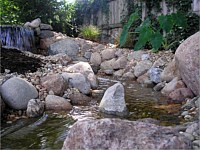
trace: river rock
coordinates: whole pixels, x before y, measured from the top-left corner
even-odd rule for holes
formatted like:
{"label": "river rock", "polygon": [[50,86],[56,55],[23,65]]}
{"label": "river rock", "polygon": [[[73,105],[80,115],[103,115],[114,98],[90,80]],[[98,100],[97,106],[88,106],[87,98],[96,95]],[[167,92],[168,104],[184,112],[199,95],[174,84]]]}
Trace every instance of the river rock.
{"label": "river rock", "polygon": [[152,62],[148,60],[143,60],[145,61],[142,61],[138,63],[137,64],[134,69],[134,74],[137,78],[138,77],[144,74],[151,68],[152,64]]}
{"label": "river rock", "polygon": [[54,32],[49,30],[41,30],[39,36],[41,39],[50,38],[54,36]]}
{"label": "river rock", "polygon": [[161,91],[162,94],[167,96],[173,91],[176,89],[180,88],[184,88],[185,87],[184,83],[180,80],[178,79],[180,78],[176,77],[174,79],[165,85],[165,86]]}
{"label": "river rock", "polygon": [[185,99],[186,98],[193,98],[194,96],[194,95],[190,89],[188,88],[180,88],[176,89],[169,94],[170,101],[171,99],[173,102],[177,102],[182,103]]}
{"label": "river rock", "polygon": [[200,37],[200,32],[198,32],[188,38],[182,43],[180,45],[176,51],[175,56],[176,64],[180,72],[181,77],[184,82],[187,86],[187,87],[191,89],[195,95],[200,95],[200,74],[199,70],[200,62],[200,41],[199,43]]}
{"label": "river rock", "polygon": [[37,117],[42,115],[44,111],[44,102],[43,102],[38,99],[31,99],[28,103],[26,113],[28,117]]}
{"label": "river rock", "polygon": [[107,89],[105,92],[103,97],[100,103],[99,108],[101,112],[108,114],[120,116],[127,116],[128,114],[128,110],[126,106],[124,94],[124,88],[122,84],[121,83],[117,83]]}
{"label": "river rock", "polygon": [[90,85],[92,89],[96,89],[98,87],[98,83],[97,78],[92,69],[90,65],[88,64],[90,63],[84,62],[80,62],[78,63],[73,65],[67,68],[66,72],[67,70],[67,72],[80,73],[84,75],[90,83]]}
{"label": "river rock", "polygon": [[41,23],[41,19],[39,18],[36,19],[32,21],[31,22],[29,25],[29,27],[34,28],[35,28],[39,27]]}
{"label": "river rock", "polygon": [[76,105],[87,106],[91,100],[91,97],[87,96],[83,94],[78,91],[73,91],[73,93],[69,94],[69,97],[71,101],[70,101],[72,105]]}
{"label": "river rock", "polygon": [[102,57],[102,61],[113,59],[115,56],[115,54],[116,50],[114,49],[106,49],[101,52]]}
{"label": "river rock", "polygon": [[199,124],[198,123],[194,123],[190,125],[189,125],[186,130],[187,133],[193,134],[193,132],[197,132],[195,131],[199,130]]}
{"label": "river rock", "polygon": [[137,82],[141,84],[145,87],[150,88],[154,86],[153,82],[151,81],[148,74],[146,73],[137,78]]}
{"label": "river rock", "polygon": [[113,74],[113,76],[119,78],[120,76],[121,78],[124,72],[124,69],[122,69],[115,71]]}
{"label": "river rock", "polygon": [[113,58],[113,59],[106,61],[102,62],[100,66],[101,69],[104,70],[113,70],[113,66],[116,60],[116,58]]}
{"label": "river rock", "polygon": [[170,61],[167,66],[166,66],[161,74],[161,80],[164,81],[169,82],[176,77],[180,77],[180,75],[175,63],[175,59],[173,59],[171,63]]}
{"label": "river rock", "polygon": [[95,64],[93,65],[99,66],[101,63],[101,56],[98,52],[94,52],[94,54],[93,52],[90,58],[90,63]]}
{"label": "river rock", "polygon": [[64,79],[60,74],[52,74],[54,75],[49,75],[41,78],[41,85],[45,87],[49,93],[50,89],[51,90],[53,91],[55,95],[62,95],[67,88],[67,83]]}
{"label": "river rock", "polygon": [[122,78],[126,80],[134,80],[136,78],[132,72],[127,72],[123,74]]}
{"label": "river rock", "polygon": [[72,106],[67,99],[57,96],[53,95],[48,95],[45,100],[46,111],[47,110],[71,110],[72,108]]}
{"label": "river rock", "polygon": [[166,83],[165,82],[161,82],[159,83],[153,88],[155,91],[159,91],[163,89],[161,88],[164,88]]}
{"label": "river rock", "polygon": [[142,56],[145,52],[140,50],[141,51],[135,51],[128,54],[128,58],[129,62],[131,60],[137,60],[137,61],[141,60]]}
{"label": "river rock", "polygon": [[46,38],[44,39],[40,39],[40,48],[46,50],[48,50],[50,45],[53,44],[56,40],[53,38]]}
{"label": "river rock", "polygon": [[84,75],[80,73],[62,73],[63,78],[67,81],[70,88],[77,88],[80,92],[84,94],[88,94],[90,93],[90,89],[91,89],[90,83]]}
{"label": "river rock", "polygon": [[160,83],[161,81],[161,77],[160,76],[163,70],[159,68],[154,68],[152,67],[148,72],[149,76],[151,81],[155,83]]}
{"label": "river rock", "polygon": [[126,66],[127,62],[127,58],[124,56],[122,56],[118,58],[113,65],[113,69],[124,69]]}
{"label": "river rock", "polygon": [[79,121],[74,124],[70,130],[68,135],[63,145],[62,150],[70,150],[81,149],[94,150],[94,149],[98,150],[102,149],[115,150],[126,150],[130,149],[137,150],[135,149],[142,150],[160,150],[164,149],[169,150],[173,150],[177,149],[187,150],[191,149],[191,141],[170,127],[165,127],[143,122],[136,121],[132,121],[117,119],[111,119],[107,118],[105,119],[101,119],[97,120],[93,119],[87,119]]}
{"label": "river rock", "polygon": [[79,49],[79,45],[74,40],[68,39],[64,39],[59,41],[58,41],[50,45],[49,50],[49,55],[53,55],[61,53],[63,54],[67,54],[69,56],[73,59],[75,59],[77,56]]}
{"label": "river rock", "polygon": [[14,109],[26,109],[27,107],[28,101],[31,99],[37,98],[38,97],[38,93],[35,87],[30,83],[22,79],[17,77],[14,77],[9,79],[0,86],[0,92],[5,103],[9,106]]}
{"label": "river rock", "polygon": [[167,61],[166,57],[162,56],[164,57],[161,57],[154,62],[152,67],[156,68],[160,68],[164,67],[167,63]]}
{"label": "river rock", "polygon": [[40,25],[40,29],[43,30],[53,30],[52,26],[48,24],[41,23]]}

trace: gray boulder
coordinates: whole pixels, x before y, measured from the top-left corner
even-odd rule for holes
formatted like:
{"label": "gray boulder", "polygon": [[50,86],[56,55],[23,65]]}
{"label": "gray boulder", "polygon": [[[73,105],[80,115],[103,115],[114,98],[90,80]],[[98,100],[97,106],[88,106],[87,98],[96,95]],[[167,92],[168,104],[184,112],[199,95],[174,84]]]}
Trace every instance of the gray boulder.
{"label": "gray boulder", "polygon": [[44,111],[44,102],[43,102],[38,99],[31,99],[28,103],[26,113],[28,117],[37,117],[42,115]]}
{"label": "gray boulder", "polygon": [[74,88],[78,89],[81,93],[85,94],[89,94],[90,93],[90,89],[91,89],[90,83],[84,75],[80,73],[62,73],[63,78],[67,81],[70,88]]}
{"label": "gray boulder", "polygon": [[37,98],[38,96],[38,92],[34,86],[30,83],[22,79],[17,77],[14,77],[10,79],[3,83],[4,84],[0,86],[0,92],[5,103],[9,106],[14,109],[26,109],[27,107],[28,101],[31,99]]}
{"label": "gray boulder", "polygon": [[98,87],[98,83],[97,78],[92,69],[90,65],[88,64],[90,63],[84,62],[80,62],[78,63],[73,65],[69,67],[68,67],[66,71],[69,72],[76,73],[80,73],[84,75],[90,83],[90,85],[92,89],[96,89]]}
{"label": "gray boulder", "polygon": [[200,95],[200,54],[200,31],[196,33],[188,38],[182,43],[181,44],[176,51],[175,55],[175,59],[178,70],[180,71],[180,75],[185,84],[186,84],[188,88],[190,88],[195,95]]}
{"label": "gray boulder", "polygon": [[163,70],[159,68],[154,68],[152,67],[148,72],[149,76],[151,81],[155,83],[160,83],[161,81],[161,77],[160,77]]}
{"label": "gray boulder", "polygon": [[159,126],[154,124],[136,121],[132,121],[117,119],[111,119],[107,118],[105,119],[101,119],[97,120],[93,119],[87,119],[79,121],[74,124],[70,130],[68,135],[63,145],[62,150],[74,150],[78,149],[97,150],[105,150],[103,149],[112,150],[176,150],[189,150],[192,148],[191,141],[170,127]]}
{"label": "gray boulder", "polygon": [[107,89],[100,103],[99,108],[101,112],[108,114],[120,116],[127,116],[128,114],[128,110],[126,106],[124,94],[124,88],[122,84],[121,83],[117,83]]}
{"label": "gray boulder", "polygon": [[134,74],[137,78],[138,77],[144,74],[151,68],[152,64],[152,62],[148,60],[143,60],[145,61],[142,61],[138,63],[137,64],[134,69]]}
{"label": "gray boulder", "polygon": [[62,40],[61,40],[50,45],[48,53],[50,54],[48,55],[53,55],[61,53],[63,54],[67,54],[69,56],[73,59],[75,59],[78,53],[79,49],[79,45],[77,44],[78,43],[70,39],[64,39]]}
{"label": "gray boulder", "polygon": [[53,95],[48,95],[45,100],[46,111],[47,110],[71,110],[72,108],[72,106],[66,98],[65,100],[65,98]]}

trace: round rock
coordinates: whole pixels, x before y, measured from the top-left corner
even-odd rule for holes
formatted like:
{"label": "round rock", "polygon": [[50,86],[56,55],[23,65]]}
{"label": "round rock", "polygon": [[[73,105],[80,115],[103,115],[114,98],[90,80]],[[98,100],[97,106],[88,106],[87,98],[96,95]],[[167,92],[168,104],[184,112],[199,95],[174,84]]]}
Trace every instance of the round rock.
{"label": "round rock", "polygon": [[26,109],[27,107],[28,101],[31,99],[37,98],[38,97],[38,93],[35,87],[30,83],[22,79],[17,77],[13,77],[5,82],[0,88],[0,92],[5,103],[9,106],[14,109]]}

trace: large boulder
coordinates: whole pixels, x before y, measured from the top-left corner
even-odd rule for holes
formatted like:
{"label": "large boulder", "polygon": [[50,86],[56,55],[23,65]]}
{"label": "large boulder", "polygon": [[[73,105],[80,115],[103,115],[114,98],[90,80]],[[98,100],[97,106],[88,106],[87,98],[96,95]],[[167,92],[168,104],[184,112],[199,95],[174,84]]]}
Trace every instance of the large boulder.
{"label": "large boulder", "polygon": [[193,35],[188,38],[180,45],[176,51],[175,56],[176,64],[180,72],[181,77],[185,84],[192,90],[195,95],[200,95],[200,60],[200,32],[197,32],[197,33]]}
{"label": "large boulder", "polygon": [[68,67],[66,71],[69,72],[76,73],[80,73],[84,75],[88,80],[90,83],[90,85],[92,89],[96,89],[98,87],[98,83],[97,78],[92,69],[90,65],[88,64],[90,63],[84,62],[80,62],[78,63],[73,65],[69,67]]}
{"label": "large boulder", "polygon": [[90,93],[90,89],[91,89],[90,83],[84,75],[80,73],[62,73],[63,78],[67,81],[70,88],[74,88],[78,89],[81,93],[85,94],[89,94]]}
{"label": "large boulder", "polygon": [[50,45],[49,50],[49,55],[53,55],[61,53],[64,54],[66,54],[72,58],[75,59],[79,51],[79,45],[74,40],[68,39],[64,39],[62,40],[61,40]]}
{"label": "large boulder", "polygon": [[62,150],[73,150],[77,149],[98,150],[102,149],[113,150],[126,150],[130,149],[135,150],[176,150],[187,150],[191,149],[191,141],[187,139],[172,128],[170,127],[159,126],[154,124],[136,121],[132,121],[117,119],[111,119],[105,118],[107,119],[101,119],[97,120],[93,119],[87,119],[79,121],[74,124],[70,130],[66,139],[63,145]]}
{"label": "large boulder", "polygon": [[152,64],[152,62],[148,60],[143,60],[145,61],[141,61],[138,63],[137,64],[134,69],[134,74],[137,78],[138,77],[144,74],[151,68]]}
{"label": "large boulder", "polygon": [[60,74],[54,74],[52,75],[48,75],[42,78],[41,77],[41,82],[42,86],[43,86],[47,89],[48,93],[51,89],[53,91],[55,95],[62,95],[67,88],[67,83],[64,79]]}
{"label": "large boulder", "polygon": [[28,101],[31,99],[37,98],[38,97],[38,93],[35,87],[30,83],[22,79],[17,77],[13,77],[5,82],[0,86],[0,92],[5,103],[9,106],[14,109],[26,109],[27,107]]}
{"label": "large boulder", "polygon": [[45,100],[46,111],[47,110],[71,110],[72,108],[72,106],[66,98],[65,100],[65,98],[53,95],[48,95]]}
{"label": "large boulder", "polygon": [[122,84],[121,83],[117,83],[107,89],[100,103],[99,108],[101,112],[108,114],[120,116],[127,116],[128,114],[128,110],[126,106],[125,99],[124,94],[125,96],[124,89],[124,88]]}

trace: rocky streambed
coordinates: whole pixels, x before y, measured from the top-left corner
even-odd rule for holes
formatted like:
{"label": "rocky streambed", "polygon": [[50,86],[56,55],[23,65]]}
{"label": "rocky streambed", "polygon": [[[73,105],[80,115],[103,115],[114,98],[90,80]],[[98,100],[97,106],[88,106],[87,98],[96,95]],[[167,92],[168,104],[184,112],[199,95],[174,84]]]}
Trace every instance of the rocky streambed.
{"label": "rocky streambed", "polygon": [[[2,117],[1,136],[2,148],[15,149],[25,148],[40,149],[123,149],[129,148],[134,149],[199,149],[199,107],[200,99],[198,95],[199,89],[195,86],[193,81],[199,82],[198,74],[196,74],[196,65],[192,61],[197,59],[187,59],[191,73],[192,82],[188,81],[184,66],[179,54],[174,54],[169,51],[161,51],[155,54],[148,50],[143,50],[135,52],[125,49],[116,48],[114,45],[104,45],[81,39],[74,39],[60,34],[56,34],[51,31],[51,37],[46,37],[41,39],[40,46],[44,48],[42,52],[46,51],[49,56],[37,55],[30,52],[15,53],[15,56],[20,54],[19,62],[19,66],[11,62],[16,62],[16,58],[8,57],[4,54],[3,56],[4,62],[2,67],[0,93],[1,91],[1,113]],[[187,50],[192,48],[198,52],[197,46],[193,43],[199,35],[199,33],[193,36],[194,40],[186,40],[187,45],[191,48],[183,47]],[[187,54],[188,58],[196,57],[196,55],[191,54]]]}

